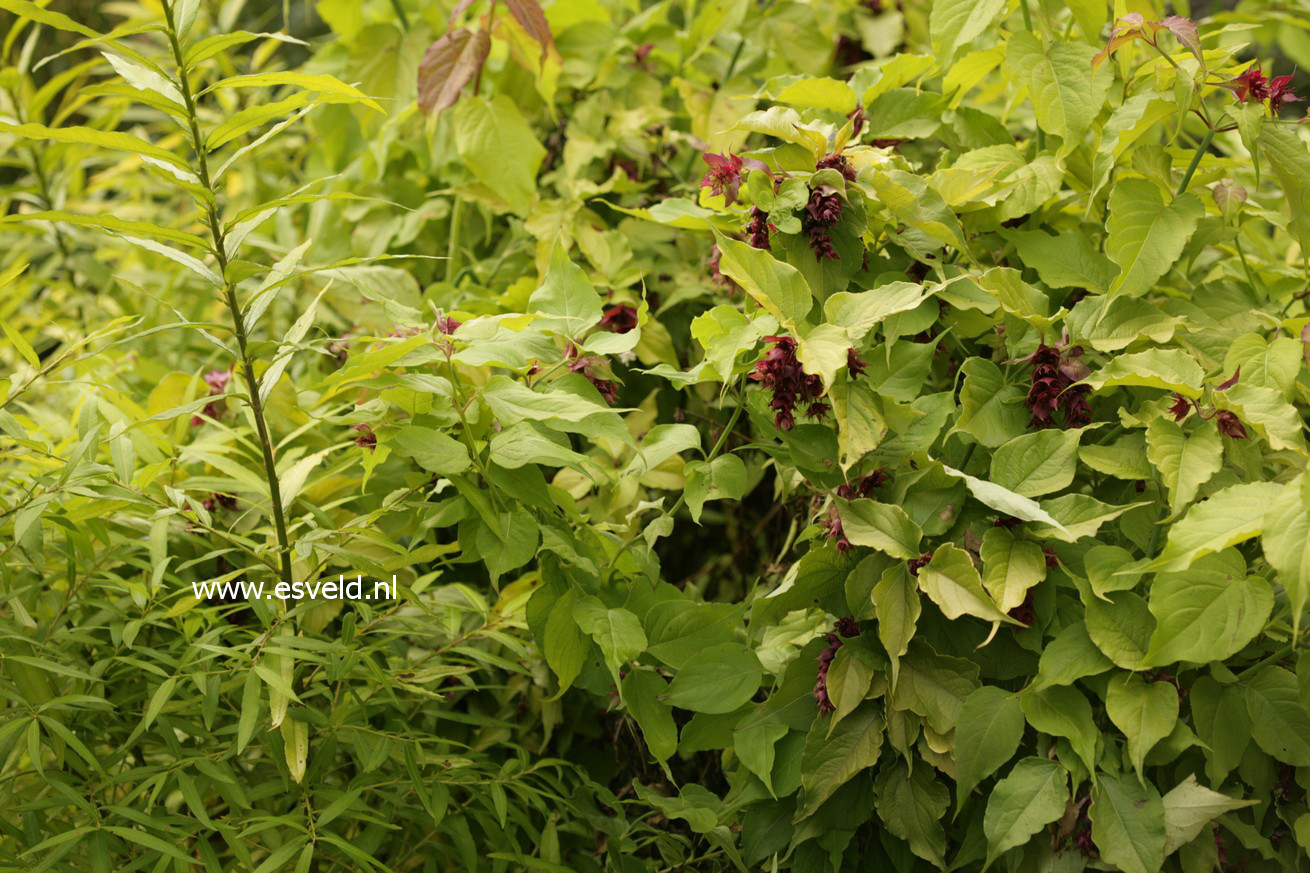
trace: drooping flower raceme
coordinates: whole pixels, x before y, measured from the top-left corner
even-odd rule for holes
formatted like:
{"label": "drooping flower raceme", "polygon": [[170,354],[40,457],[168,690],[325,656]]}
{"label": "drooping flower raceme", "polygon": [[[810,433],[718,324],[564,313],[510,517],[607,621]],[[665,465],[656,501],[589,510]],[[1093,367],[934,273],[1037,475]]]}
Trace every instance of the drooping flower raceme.
{"label": "drooping flower raceme", "polygon": [[820,400],[823,394],[823,385],[820,376],[805,373],[796,355],[796,341],[790,338],[773,336],[764,338],[774,344],[767,356],[757,364],[750,377],[774,393],[769,405],[775,412],[775,425],[782,430],[791,430],[795,424],[795,409],[798,403],[808,403],[805,414],[812,418],[821,417],[828,409],[828,405]]}
{"label": "drooping flower raceme", "polygon": [[831,241],[830,230],[840,220],[843,209],[843,199],[832,186],[820,186],[812,190],[802,218],[802,226],[812,250],[816,258],[836,260],[839,256]]}
{"label": "drooping flower raceme", "polygon": [[1082,427],[1091,421],[1091,410],[1086,398],[1088,386],[1075,384],[1087,376],[1091,370],[1079,359],[1083,351],[1080,346],[1070,346],[1062,342],[1053,347],[1041,342],[1037,349],[1026,358],[1033,368],[1027,401],[1031,414],[1029,427],[1043,429],[1057,425],[1054,413],[1063,408],[1065,427]]}

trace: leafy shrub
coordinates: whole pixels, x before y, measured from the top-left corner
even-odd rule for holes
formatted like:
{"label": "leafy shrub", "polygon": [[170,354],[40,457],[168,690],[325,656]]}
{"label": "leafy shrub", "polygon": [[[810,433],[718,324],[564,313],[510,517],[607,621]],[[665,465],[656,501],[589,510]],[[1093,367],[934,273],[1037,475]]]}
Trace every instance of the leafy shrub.
{"label": "leafy shrub", "polygon": [[[1309,401],[1310,165],[1291,68],[1306,57],[1310,10],[1251,2],[1196,24],[1146,2],[745,3],[477,2],[448,8],[395,0],[266,9],[182,0],[63,13],[53,4],[0,0],[6,23],[0,141],[5,171],[3,490],[0,494],[0,858],[30,870],[720,870],[1303,871],[1310,846],[1310,551]],[[398,582],[398,599],[198,598],[199,583],[309,584],[354,575]]]}

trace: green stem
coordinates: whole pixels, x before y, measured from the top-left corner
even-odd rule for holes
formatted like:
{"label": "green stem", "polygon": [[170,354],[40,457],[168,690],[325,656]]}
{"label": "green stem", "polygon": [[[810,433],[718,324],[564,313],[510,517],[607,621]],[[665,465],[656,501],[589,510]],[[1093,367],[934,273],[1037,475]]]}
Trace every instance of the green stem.
{"label": "green stem", "polygon": [[1185,193],[1203,156],[1209,148],[1215,133],[1213,129],[1207,129],[1206,133],[1199,144],[1187,169],[1177,193],[1179,197]]}
{"label": "green stem", "polygon": [[[1032,18],[1028,5],[1028,0],[1020,0],[1020,5],[1023,15],[1025,29],[1035,35]],[[1039,153],[1045,150],[1045,135],[1038,124],[1036,131],[1036,140]]]}
{"label": "green stem", "polygon": [[253,357],[248,348],[249,336],[234,284],[227,276],[228,259],[225,247],[225,236],[218,212],[216,191],[209,175],[206,150],[199,128],[195,99],[189,83],[189,73],[175,27],[173,3],[164,3],[168,37],[177,67],[180,89],[187,113],[198,178],[209,195],[205,207],[206,217],[214,247],[214,253],[222,280],[222,296],[228,308],[239,347],[240,362],[248,388],[248,400],[262,453],[265,476],[268,483],[272,515],[279,551],[281,580],[289,586],[293,581],[290,549],[272,443],[266,421]]}
{"label": "green stem", "polygon": [[408,31],[410,26],[407,15],[400,0],[391,0],[391,4],[400,22],[402,30]]}
{"label": "green stem", "polygon": [[455,194],[450,217],[450,230],[448,239],[445,278],[446,282],[453,284],[460,268],[459,259],[459,247],[460,231],[464,202]]}

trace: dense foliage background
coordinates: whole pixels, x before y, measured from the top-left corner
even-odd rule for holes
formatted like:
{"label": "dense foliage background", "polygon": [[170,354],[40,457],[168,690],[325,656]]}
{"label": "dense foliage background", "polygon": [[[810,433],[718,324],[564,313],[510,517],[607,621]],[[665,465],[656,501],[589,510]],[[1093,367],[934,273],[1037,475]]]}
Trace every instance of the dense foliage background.
{"label": "dense foliage background", "polygon": [[[1310,158],[1298,68],[1310,68],[1310,3],[1272,0],[1164,8],[1153,0],[768,0],[413,0],[0,2],[0,447],[0,868],[21,870],[794,871],[1310,871],[1310,452]],[[399,581],[396,601],[196,597],[198,583],[312,584],[341,574]]]}

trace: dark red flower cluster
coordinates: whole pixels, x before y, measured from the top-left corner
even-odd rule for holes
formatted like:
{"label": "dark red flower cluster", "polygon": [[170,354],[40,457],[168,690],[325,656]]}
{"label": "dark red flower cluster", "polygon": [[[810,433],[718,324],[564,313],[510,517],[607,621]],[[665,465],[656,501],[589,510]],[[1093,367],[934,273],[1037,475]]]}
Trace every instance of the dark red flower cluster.
{"label": "dark red flower cluster", "polygon": [[725,204],[730,206],[736,202],[742,179],[743,158],[735,155],[719,155],[706,152],[701,156],[710,169],[701,180],[699,187],[710,187],[714,194],[721,195],[725,198]]}
{"label": "dark red flower cluster", "polygon": [[[212,370],[204,375],[204,380],[209,389],[209,396],[216,396],[224,394],[227,390],[232,376],[231,370]],[[213,419],[221,418],[224,410],[223,404],[219,401],[212,401],[203,408],[203,415]],[[192,417],[191,426],[198,426],[203,424],[204,419],[198,415]]]}
{"label": "dark red flower cluster", "polygon": [[444,335],[451,335],[460,327],[462,323],[448,316],[442,316],[437,319],[436,326],[439,332]]}
{"label": "dark red flower cluster", "polygon": [[993,519],[993,526],[1009,529],[1014,529],[1023,523],[1021,519],[1016,518],[1009,516],[998,516]]}
{"label": "dark red flower cluster", "polygon": [[1248,434],[1240,420],[1234,413],[1226,410],[1217,412],[1216,425],[1220,433],[1235,439],[1248,439]]}
{"label": "dark red flower cluster", "polygon": [[1170,406],[1168,411],[1172,414],[1175,422],[1180,422],[1186,418],[1191,412],[1195,406],[1194,402],[1179,393],[1175,392],[1174,397],[1174,403]]}
{"label": "dark red flower cluster", "polygon": [[609,306],[604,311],[598,326],[604,329],[617,334],[624,334],[638,327],[638,317],[636,308],[629,304],[621,303]]}
{"label": "dark red flower cluster", "polygon": [[847,367],[848,377],[852,379],[865,375],[867,371],[867,364],[853,349],[848,349],[848,356]]}
{"label": "dark red flower cluster", "polygon": [[840,220],[844,204],[840,195],[830,186],[821,186],[812,190],[802,218],[802,228],[808,239],[810,247],[818,259],[838,259],[839,255],[832,244],[830,236],[831,228]]}
{"label": "dark red flower cluster", "polygon": [[934,555],[930,552],[925,552],[918,557],[910,560],[907,564],[907,568],[911,575],[917,577],[921,569],[929,563]]}
{"label": "dark red flower cluster", "polygon": [[828,633],[825,637],[829,645],[820,653],[815,685],[813,693],[818,703],[820,715],[828,715],[835,710],[828,693],[827,678],[831,663],[837,651],[842,645],[842,637],[851,638],[860,634],[858,622],[851,618],[839,618],[835,627],[837,633]]}
{"label": "dark red flower cluster", "polygon": [[234,495],[215,492],[202,502],[202,506],[208,511],[213,512],[217,508],[229,510],[235,510],[237,507],[237,501]]}
{"label": "dark red flower cluster", "polygon": [[646,60],[654,47],[653,43],[644,43],[634,49],[633,55],[635,64],[642,69],[646,69]]}
{"label": "dark red flower cluster", "polygon": [[834,506],[829,509],[828,515],[823,525],[827,538],[834,541],[835,549],[841,554],[845,554],[854,547],[845,535],[838,507]]}
{"label": "dark red flower cluster", "polygon": [[831,663],[842,643],[841,639],[835,634],[830,633],[825,636],[829,645],[819,654],[816,682],[813,691],[814,696],[817,701],[820,715],[827,715],[836,710],[828,695],[827,676]]}
{"label": "dark red flower cluster", "polygon": [[1091,421],[1091,409],[1086,400],[1087,386],[1074,384],[1087,376],[1090,370],[1078,359],[1084,350],[1079,346],[1052,347],[1041,343],[1033,354],[1027,357],[1033,368],[1030,390],[1026,398],[1031,412],[1029,427],[1041,429],[1056,426],[1055,412],[1063,408],[1065,427],[1082,427]]}
{"label": "dark red flower cluster", "polygon": [[1239,102],[1252,103],[1266,103],[1273,112],[1281,106],[1290,103],[1303,101],[1295,93],[1291,86],[1293,77],[1289,75],[1275,77],[1270,81],[1263,74],[1259,65],[1250,68],[1241,75],[1229,81],[1228,86],[1233,91]]}
{"label": "dark red flower cluster", "polygon": [[570,341],[568,352],[570,356],[575,358],[569,365],[570,372],[581,373],[598,391],[608,404],[613,405],[618,399],[619,386],[617,382],[602,378],[596,374],[595,368],[605,364],[605,359],[601,357],[581,355],[579,350]]}
{"label": "dark red flower cluster", "polygon": [[1043,547],[1042,550],[1046,566],[1053,569],[1058,567],[1060,563],[1059,557],[1058,557],[1051,547]]}
{"label": "dark red flower cluster", "polygon": [[867,497],[873,493],[874,489],[886,483],[890,479],[882,468],[877,468],[864,476],[855,484],[844,483],[835,489],[837,496],[849,500],[859,497]]}
{"label": "dark red flower cluster", "polygon": [[767,251],[770,247],[770,233],[771,227],[768,221],[767,213],[755,206],[751,211],[749,220],[745,229],[748,236],[748,242],[752,247]]}
{"label": "dark red flower cluster", "polygon": [[839,171],[847,181],[854,181],[856,177],[856,172],[844,155],[838,154],[834,154],[825,157],[819,160],[816,165],[816,169],[835,169]]}
{"label": "dark red flower cluster", "polygon": [[795,408],[799,402],[807,404],[805,415],[811,418],[821,418],[828,410],[828,405],[820,400],[823,394],[822,380],[819,376],[805,373],[797,357],[795,341],[788,337],[769,336],[764,339],[774,344],[768,355],[757,364],[750,378],[774,393],[769,405],[775,412],[775,425],[782,430],[791,430],[795,425]]}
{"label": "dark red flower cluster", "polygon": [[364,423],[360,423],[352,426],[351,430],[355,431],[357,434],[354,440],[354,444],[362,448],[367,448],[371,451],[376,450],[377,440],[376,435],[368,424]]}

